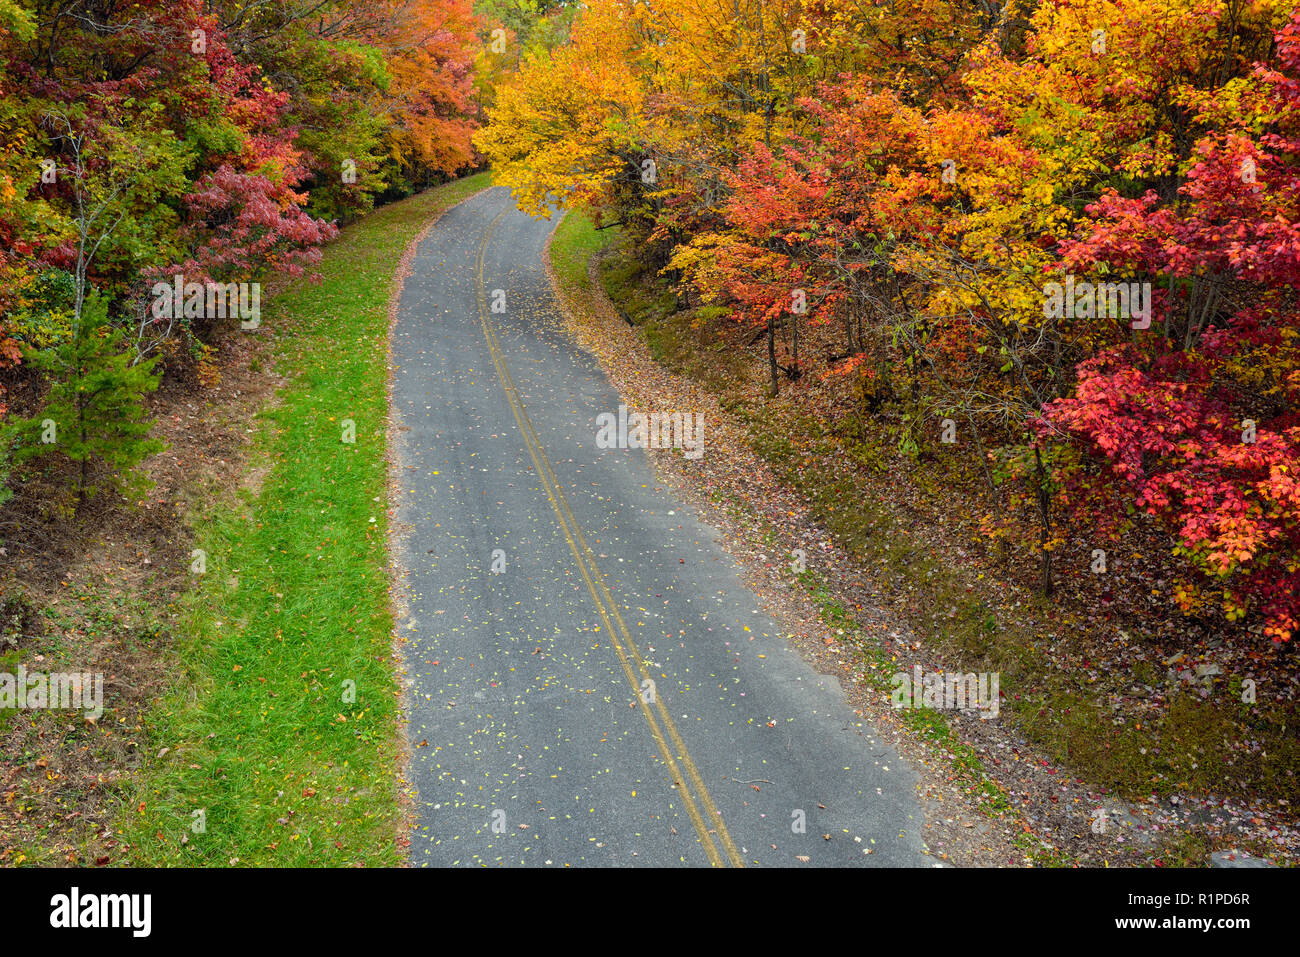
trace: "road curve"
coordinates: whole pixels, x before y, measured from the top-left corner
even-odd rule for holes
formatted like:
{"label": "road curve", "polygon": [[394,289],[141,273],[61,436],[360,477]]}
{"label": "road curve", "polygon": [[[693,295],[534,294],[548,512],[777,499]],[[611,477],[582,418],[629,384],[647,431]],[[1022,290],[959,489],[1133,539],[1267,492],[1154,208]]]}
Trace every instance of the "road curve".
{"label": "road curve", "polygon": [[788,646],[702,518],[660,484],[644,451],[596,447],[597,415],[617,411],[621,400],[593,359],[565,335],[541,258],[552,224],[517,212],[504,189],[493,187],[446,212],[418,245],[392,337],[394,448],[397,477],[394,553],[405,571],[400,582],[415,812],[409,855],[414,865],[613,866],[935,866],[923,853],[914,773],[848,707],[834,679],[819,676]]}

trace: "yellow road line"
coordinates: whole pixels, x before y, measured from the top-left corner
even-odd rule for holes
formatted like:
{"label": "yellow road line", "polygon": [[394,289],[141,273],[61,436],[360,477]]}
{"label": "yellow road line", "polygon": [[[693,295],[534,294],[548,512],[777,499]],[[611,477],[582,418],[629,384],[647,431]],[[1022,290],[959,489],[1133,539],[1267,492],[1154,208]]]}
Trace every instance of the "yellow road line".
{"label": "yellow road line", "polygon": [[497,372],[535,468],[605,627],[653,737],[682,795],[687,812],[713,867],[727,865],[713,840],[714,832],[718,835],[733,866],[743,867],[744,863],[665,705],[657,693],[652,696],[688,778],[695,787],[713,825],[712,830],[707,826],[650,707],[641,694],[637,674],[652,682],[648,669],[596,564],[594,553],[585,539],[523,404],[488,318],[483,276],[485,253],[489,239],[501,219],[509,210],[508,205],[488,226],[479,245],[476,266],[477,302],[484,335]]}
{"label": "yellow road line", "polygon": [[[743,866],[743,861],[729,834],[717,809],[661,697],[655,694],[655,702],[669,735],[677,749],[687,773],[695,787],[732,862],[737,866]],[[643,679],[653,680],[622,616],[618,605],[598,571],[595,554],[586,540],[565,496],[561,492],[557,498],[578,543],[585,553],[586,562],[595,573],[594,578]],[[559,483],[530,420],[525,412],[522,423],[531,433],[531,437],[552,483],[558,491]],[[504,374],[510,381],[510,388],[517,396],[517,390],[503,361]],[[494,342],[496,335],[489,330]]]}

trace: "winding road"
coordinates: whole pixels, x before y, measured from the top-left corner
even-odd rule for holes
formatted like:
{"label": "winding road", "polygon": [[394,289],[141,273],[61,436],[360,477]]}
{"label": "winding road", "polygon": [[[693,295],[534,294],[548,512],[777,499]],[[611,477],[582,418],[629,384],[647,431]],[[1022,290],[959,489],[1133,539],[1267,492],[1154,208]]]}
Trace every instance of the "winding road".
{"label": "winding road", "polygon": [[596,363],[567,336],[541,259],[553,224],[517,212],[505,188],[491,188],[447,211],[420,242],[402,292],[392,342],[395,469],[398,485],[394,529],[405,611],[397,624],[404,639],[415,821],[409,853],[415,866],[936,866],[922,851],[921,814],[912,769],[849,708],[835,679],[818,675],[786,643],[703,518],[662,486],[644,450],[597,448],[597,415],[617,411],[621,400]]}

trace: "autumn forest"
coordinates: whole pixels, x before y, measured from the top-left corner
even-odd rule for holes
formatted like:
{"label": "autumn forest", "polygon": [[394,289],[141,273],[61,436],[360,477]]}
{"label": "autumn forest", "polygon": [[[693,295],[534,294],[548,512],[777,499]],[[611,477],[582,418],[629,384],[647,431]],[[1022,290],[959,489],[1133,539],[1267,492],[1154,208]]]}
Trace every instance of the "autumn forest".
{"label": "autumn forest", "polygon": [[[808,503],[827,544],[877,570],[901,615],[1002,677],[1010,721],[1053,756],[1128,796],[1185,788],[1270,803],[1294,796],[1294,648],[1300,632],[1300,12],[1291,0],[791,0],[0,0],[0,544],[23,556],[82,553],[149,501],[161,455],[183,459],[175,422],[199,405],[233,411],[266,358],[244,354],[240,330],[285,342],[323,324],[265,324],[261,312],[282,289],[331,289],[347,275],[321,269],[349,231],[482,175],[529,215],[557,223],[555,269],[577,235],[590,246],[566,282],[608,305],[665,369],[703,383],[791,495]],[[27,591],[0,563],[4,633],[54,633],[47,597],[69,587],[65,563]],[[837,570],[805,572],[802,550],[795,576],[843,636],[855,602],[832,596]],[[343,352],[384,340],[387,285],[349,290],[374,316]],[[206,494],[177,490],[235,445],[184,462],[165,508],[181,513]],[[380,510],[377,465],[357,488],[359,522]],[[167,602],[187,588],[188,545],[175,545]],[[382,391],[383,352],[353,372]],[[791,544],[774,531],[768,567],[783,570]],[[947,589],[923,561],[972,573]],[[1087,699],[1105,733],[1067,716]],[[707,475],[714,498],[749,478]],[[319,410],[327,431],[352,414],[342,407]],[[345,375],[317,370],[304,379],[332,389]],[[1141,728],[1149,720],[1164,735],[1149,754]],[[348,598],[321,619],[362,615]],[[1090,700],[1098,680],[1124,705]],[[390,621],[379,610],[371,639],[385,642]],[[324,468],[295,445],[302,471]],[[171,845],[156,860],[198,852]],[[153,794],[184,792],[181,777]]]}

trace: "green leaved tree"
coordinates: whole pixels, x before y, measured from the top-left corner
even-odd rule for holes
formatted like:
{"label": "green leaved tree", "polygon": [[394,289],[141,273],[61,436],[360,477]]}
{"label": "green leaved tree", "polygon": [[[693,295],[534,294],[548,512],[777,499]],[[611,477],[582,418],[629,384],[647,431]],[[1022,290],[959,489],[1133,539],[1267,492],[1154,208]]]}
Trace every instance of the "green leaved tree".
{"label": "green leaved tree", "polygon": [[30,350],[25,358],[28,364],[43,373],[51,384],[43,409],[33,417],[18,421],[13,428],[16,441],[13,456],[14,464],[55,453],[78,465],[76,484],[76,504],[102,489],[91,484],[96,477],[92,467],[96,462],[108,467],[102,471],[103,488],[128,492],[142,489],[146,481],[134,470],[145,457],[164,448],[162,442],[149,437],[150,425],[143,403],[144,396],[158,387],[160,376],[154,371],[155,357],[134,362],[135,353],[121,331],[109,322],[106,301],[93,291],[85,300],[79,322],[65,342],[45,350]]}

